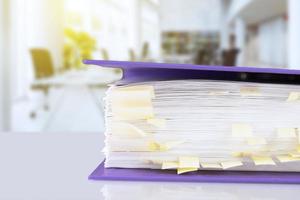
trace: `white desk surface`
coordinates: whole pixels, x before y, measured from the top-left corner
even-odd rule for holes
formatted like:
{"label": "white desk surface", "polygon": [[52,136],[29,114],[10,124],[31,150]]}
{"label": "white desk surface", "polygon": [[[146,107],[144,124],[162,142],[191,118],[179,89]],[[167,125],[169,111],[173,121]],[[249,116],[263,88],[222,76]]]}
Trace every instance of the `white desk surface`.
{"label": "white desk surface", "polygon": [[0,133],[0,199],[42,200],[79,199],[89,200],[90,199],[120,199],[124,200],[143,199],[169,199],[173,200],[190,199],[232,199],[255,200],[262,199],[266,200],[281,199],[299,199],[300,193],[300,185],[253,184],[223,184],[201,183],[174,183],[162,182],[158,183],[140,182],[129,182],[91,181],[87,180],[88,175],[91,173],[103,158],[101,151],[103,144],[103,135],[98,133]]}

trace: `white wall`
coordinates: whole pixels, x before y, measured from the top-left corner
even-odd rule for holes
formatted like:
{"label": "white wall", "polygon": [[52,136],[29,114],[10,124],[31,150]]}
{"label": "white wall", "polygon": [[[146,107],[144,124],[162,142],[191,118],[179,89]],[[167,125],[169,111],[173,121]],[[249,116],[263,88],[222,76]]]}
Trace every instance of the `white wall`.
{"label": "white wall", "polygon": [[289,68],[291,68],[300,69],[300,11],[300,1],[298,0],[289,0],[288,3],[288,53],[288,64]]}
{"label": "white wall", "polygon": [[285,67],[287,64],[286,53],[287,47],[286,49],[287,44],[286,27],[286,23],[283,17],[278,17],[276,19],[262,23],[259,27],[258,31],[259,43],[259,60],[261,63],[273,66]]}
{"label": "white wall", "polygon": [[59,68],[62,64],[63,31],[63,1],[59,0],[10,0],[13,10],[11,15],[12,19],[12,25],[11,23],[12,32],[11,37],[13,38],[12,42],[14,57],[12,61],[13,81],[12,90],[13,94],[12,95],[14,100],[28,95],[29,91],[29,85],[33,78],[33,68],[29,49],[37,47],[40,48],[45,48],[49,50],[53,59],[54,65]]}
{"label": "white wall", "polygon": [[216,31],[220,30],[221,16],[220,18],[221,12],[221,4],[220,0],[161,0],[160,6],[161,26],[162,31]]}

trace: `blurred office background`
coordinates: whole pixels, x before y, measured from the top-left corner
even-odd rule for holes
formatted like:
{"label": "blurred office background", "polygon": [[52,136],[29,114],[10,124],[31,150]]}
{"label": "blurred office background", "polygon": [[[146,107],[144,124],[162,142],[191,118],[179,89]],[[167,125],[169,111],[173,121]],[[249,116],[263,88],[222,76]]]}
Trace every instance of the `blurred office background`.
{"label": "blurred office background", "polygon": [[104,69],[99,67],[85,66],[81,63],[81,59],[101,59],[164,62],[175,63],[191,63],[209,65],[247,66],[291,68],[300,68],[300,0],[294,0],[121,0],[0,0],[0,31],[1,47],[0,52],[1,69],[0,78],[1,82],[0,95],[0,129],[7,131],[24,132],[102,132],[104,128],[102,98],[108,85],[121,77],[121,72],[117,70]]}

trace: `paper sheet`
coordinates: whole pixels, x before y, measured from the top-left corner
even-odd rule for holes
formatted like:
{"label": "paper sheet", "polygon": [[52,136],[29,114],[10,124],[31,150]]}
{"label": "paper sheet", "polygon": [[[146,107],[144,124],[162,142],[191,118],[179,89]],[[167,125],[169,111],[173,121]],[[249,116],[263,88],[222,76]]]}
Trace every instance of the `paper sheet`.
{"label": "paper sheet", "polygon": [[147,119],[147,123],[148,123],[158,128],[165,128],[166,124],[166,120],[165,119],[155,118],[149,118],[151,119]]}
{"label": "paper sheet", "polygon": [[277,128],[277,137],[282,138],[292,138],[296,137],[296,128]]}
{"label": "paper sheet", "polygon": [[263,145],[267,144],[267,143],[265,139],[266,138],[260,137],[251,137],[247,138],[247,144],[250,145]]}
{"label": "paper sheet", "polygon": [[129,123],[123,122],[113,122],[111,127],[111,131],[112,135],[115,135],[123,137],[127,137],[131,138],[131,137],[135,138],[140,137],[144,137],[148,134],[146,132]]}
{"label": "paper sheet", "polygon": [[221,165],[223,169],[226,169],[236,167],[241,166],[244,164],[240,161],[227,161],[225,162],[221,162]]}
{"label": "paper sheet", "polygon": [[235,137],[248,137],[252,136],[252,128],[249,124],[243,123],[235,123],[237,124],[232,124],[232,136]]}
{"label": "paper sheet", "polygon": [[201,167],[205,169],[206,168],[223,169],[222,168],[222,166],[218,163],[200,163]]}
{"label": "paper sheet", "polygon": [[292,102],[299,101],[300,97],[300,92],[290,92],[290,93],[287,100],[288,102]]}
{"label": "paper sheet", "polygon": [[284,163],[285,162],[300,161],[300,158],[296,158],[286,155],[279,155],[281,156],[277,156],[277,158],[280,162]]}
{"label": "paper sheet", "polygon": [[162,163],[162,169],[177,169],[178,167],[178,162],[174,161],[166,161]]}
{"label": "paper sheet", "polygon": [[178,168],[177,170],[177,174],[181,174],[189,172],[197,171],[199,169],[197,168]]}
{"label": "paper sheet", "polygon": [[241,86],[240,91],[241,96],[260,96],[261,94],[260,89],[257,87],[242,87]]}
{"label": "paper sheet", "polygon": [[263,156],[252,156],[252,160],[254,161],[255,165],[276,165],[274,161],[273,161],[271,157]]}
{"label": "paper sheet", "polygon": [[197,169],[199,168],[199,164],[200,162],[198,157],[190,156],[180,156],[178,160],[179,160],[179,168],[197,168]]}

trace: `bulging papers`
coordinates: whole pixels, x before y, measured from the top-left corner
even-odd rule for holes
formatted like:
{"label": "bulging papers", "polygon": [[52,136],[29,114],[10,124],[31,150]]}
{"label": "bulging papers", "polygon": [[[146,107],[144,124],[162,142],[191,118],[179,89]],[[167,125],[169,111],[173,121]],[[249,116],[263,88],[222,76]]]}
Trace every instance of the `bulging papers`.
{"label": "bulging papers", "polygon": [[127,84],[122,86],[112,86],[107,92],[105,99],[105,115],[106,131],[105,152],[106,156],[105,167],[110,168],[143,168],[167,170],[177,170],[178,175],[199,170],[233,170],[256,171],[300,171],[296,166],[300,164],[299,131],[300,123],[299,119],[300,113],[300,86],[296,85],[208,80],[166,80],[164,81],[153,81]]}

